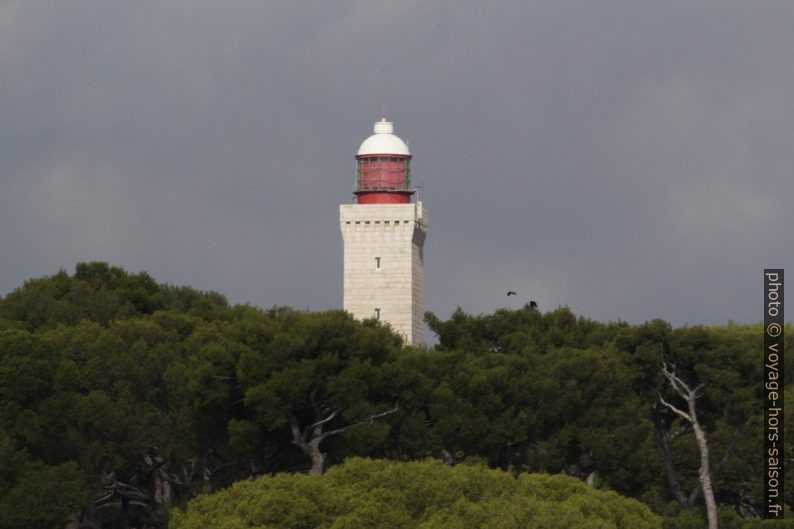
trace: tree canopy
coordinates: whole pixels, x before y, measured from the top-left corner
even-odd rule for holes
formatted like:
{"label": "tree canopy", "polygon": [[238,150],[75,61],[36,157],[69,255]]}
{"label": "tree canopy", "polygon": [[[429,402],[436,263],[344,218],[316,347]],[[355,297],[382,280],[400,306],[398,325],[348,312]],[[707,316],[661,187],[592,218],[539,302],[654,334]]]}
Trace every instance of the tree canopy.
{"label": "tree canopy", "polygon": [[284,474],[239,482],[224,491],[193,499],[185,512],[175,511],[170,527],[174,529],[257,527],[304,529],[414,529],[522,529],[528,527],[542,527],[548,529],[592,528],[597,529],[661,529],[661,519],[640,502],[586,486],[576,478],[522,473],[517,477],[503,471],[489,469],[484,466],[450,466],[436,460],[401,463],[378,460],[350,459],[318,478],[297,474]]}
{"label": "tree canopy", "polygon": [[[404,463],[434,459],[452,467],[480,464],[521,476],[528,473],[562,474],[600,491],[609,490],[640,501],[668,520],[703,519],[699,445],[691,425],[664,402],[681,407],[685,402],[663,373],[671,365],[683,382],[702,388],[696,413],[710,452],[711,482],[717,506],[748,520],[762,512],[761,367],[761,324],[673,327],[659,319],[639,325],[597,322],[575,315],[565,307],[543,313],[530,306],[475,316],[458,309],[445,321],[428,312],[427,321],[439,340],[434,348],[407,347],[390,329],[373,320],[357,321],[343,311],[313,312],[229,304],[221,294],[158,283],[145,273],[131,273],[104,263],[80,263],[74,272],[30,280],[0,300],[0,455],[6,463],[0,477],[0,527],[61,527],[70,519],[89,527],[166,526],[169,512],[194,498],[252,477],[310,472],[331,475],[346,458],[365,457]],[[786,504],[793,504],[794,482],[787,489]],[[787,369],[794,368],[789,345]]]}

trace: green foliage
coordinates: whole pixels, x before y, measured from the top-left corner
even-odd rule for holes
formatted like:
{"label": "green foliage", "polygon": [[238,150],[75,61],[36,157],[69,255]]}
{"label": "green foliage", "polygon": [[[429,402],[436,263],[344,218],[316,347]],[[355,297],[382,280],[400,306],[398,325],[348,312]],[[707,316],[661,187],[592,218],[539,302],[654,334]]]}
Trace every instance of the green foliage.
{"label": "green foliage", "polygon": [[[652,407],[660,394],[676,406],[685,406],[681,398],[661,375],[659,369],[663,361],[674,370],[691,388],[703,383],[702,397],[697,400],[697,417],[708,436],[713,471],[713,481],[718,497],[732,498],[734,505],[752,513],[760,510],[761,484],[756,469],[761,468],[763,451],[759,434],[762,409],[761,363],[758,359],[762,346],[762,336],[759,326],[731,324],[723,327],[692,326],[673,329],[666,323],[656,320],[622,332],[617,341],[618,346],[629,354],[629,364],[636,373],[634,387]],[[691,431],[680,417],[665,407],[654,408],[658,427],[662,433],[681,432],[685,435],[676,435],[671,443],[674,464],[683,488],[687,494],[698,485],[699,453]],[[736,443],[725,464],[717,471],[719,464],[736,436]]]}
{"label": "green foliage", "polygon": [[477,466],[449,466],[436,461],[401,463],[362,459],[352,459],[328,471],[323,477],[284,474],[237,483],[227,490],[192,500],[186,510],[174,513],[169,527],[176,529],[243,527],[358,529],[406,528],[441,529],[518,529],[523,527],[629,529],[661,528],[661,520],[640,503],[613,493],[596,490],[568,477],[521,474],[517,479],[510,474]]}
{"label": "green foliage", "polygon": [[543,353],[552,348],[567,346],[581,348],[604,345],[620,330],[627,327],[626,323],[603,324],[574,315],[566,306],[544,314],[527,305],[519,310],[500,309],[492,314],[474,316],[466,314],[459,306],[448,321],[442,321],[431,312],[424,314],[428,325],[438,336],[439,348],[445,350],[465,350],[472,353],[499,352],[528,353]]}
{"label": "green foliage", "polygon": [[72,463],[51,466],[30,458],[27,451],[16,449],[12,439],[0,432],[0,459],[3,463],[0,469],[0,529],[33,529],[54,528],[61,529],[69,519],[79,508],[85,499],[82,478],[76,464]]}
{"label": "green foliage", "polygon": [[[794,520],[789,519],[788,512],[785,520],[777,520],[745,519],[738,515],[735,510],[728,507],[720,507],[718,510],[719,529],[794,529]],[[702,509],[696,509],[688,511],[683,511],[674,516],[666,517],[663,520],[663,529],[701,529],[707,525],[706,512]]]}
{"label": "green foliage", "polygon": [[794,529],[794,521],[787,514],[787,518],[782,520],[758,520],[758,519],[747,521],[745,523],[742,527],[742,529]]}
{"label": "green foliage", "polygon": [[[591,527],[614,527],[587,493],[574,493],[581,482],[637,499],[670,518],[665,523],[700,524],[697,510],[679,514],[655,445],[653,412],[663,432],[677,432],[683,425],[678,416],[655,405],[659,391],[670,402],[682,403],[658,372],[664,358],[689,382],[706,384],[698,406],[715,466],[734,443],[733,450],[713,481],[719,502],[744,516],[759,512],[761,438],[760,325],[673,328],[659,319],[636,327],[621,323],[602,324],[576,316],[565,307],[546,313],[528,307],[472,317],[459,309],[445,322],[428,313],[428,322],[440,339],[434,349],[404,347],[399,337],[375,321],[357,322],[342,311],[304,312],[281,306],[265,311],[247,305],[230,306],[222,295],[157,283],[145,273],[132,274],[104,263],[81,263],[72,276],[65,272],[32,280],[0,300],[0,427],[5,473],[0,473],[0,509],[25,508],[0,512],[0,520],[19,527],[48,527],[84,509],[89,521],[111,527],[125,516],[135,525],[161,525],[172,505],[183,506],[191,497],[266,473],[307,503],[273,491],[273,509],[296,527],[333,518],[333,527],[414,527],[421,507],[424,527],[513,527],[533,512],[534,525],[579,524],[587,516]],[[432,457],[459,464],[446,479],[464,481],[468,465],[479,463],[523,474],[516,480],[499,473],[479,476],[496,493],[466,496],[474,485],[434,485],[405,500],[405,493],[367,480],[368,461],[336,465],[354,455],[405,461]],[[307,471],[311,460],[295,445],[290,420],[302,429],[328,416],[324,431],[345,431],[321,441],[328,475],[320,481],[281,473]],[[669,445],[682,486],[689,492],[697,483],[698,452],[690,431],[682,430]],[[527,496],[497,492],[524,484],[528,472],[566,474],[576,479],[541,483]],[[359,502],[338,492],[357,482],[366,483]],[[380,478],[400,481],[402,470],[370,468]],[[363,420],[397,404],[398,412],[370,422]],[[229,503],[227,525],[246,513]],[[325,506],[310,519],[301,519],[300,508]],[[51,497],[46,506],[32,503],[35,489]],[[560,486],[566,492],[556,499],[539,493]],[[552,515],[546,504],[564,499],[566,506]],[[790,344],[785,352],[789,369],[794,368]],[[338,474],[350,483],[329,487]],[[443,510],[426,503],[439,495]],[[786,499],[790,505],[794,487],[791,481]],[[133,500],[124,512],[122,498]]]}
{"label": "green foliage", "polygon": [[102,262],[78,263],[74,276],[70,276],[62,270],[54,276],[29,280],[23,286],[7,295],[0,304],[0,330],[5,326],[21,325],[28,330],[51,329],[60,324],[73,325],[84,319],[107,325],[112,321],[151,314],[158,310],[170,309],[214,319],[229,307],[224,297],[216,293],[205,293],[186,287],[173,287],[158,284],[146,273],[131,274],[118,267],[111,267]]}

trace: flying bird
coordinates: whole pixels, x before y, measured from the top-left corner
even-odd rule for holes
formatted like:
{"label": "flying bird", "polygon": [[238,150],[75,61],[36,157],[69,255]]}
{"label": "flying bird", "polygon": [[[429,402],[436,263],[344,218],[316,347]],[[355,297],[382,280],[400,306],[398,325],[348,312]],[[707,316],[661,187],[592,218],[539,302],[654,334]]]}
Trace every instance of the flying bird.
{"label": "flying bird", "polygon": [[512,291],[508,291],[507,295],[508,297],[512,295],[517,295],[516,292]]}

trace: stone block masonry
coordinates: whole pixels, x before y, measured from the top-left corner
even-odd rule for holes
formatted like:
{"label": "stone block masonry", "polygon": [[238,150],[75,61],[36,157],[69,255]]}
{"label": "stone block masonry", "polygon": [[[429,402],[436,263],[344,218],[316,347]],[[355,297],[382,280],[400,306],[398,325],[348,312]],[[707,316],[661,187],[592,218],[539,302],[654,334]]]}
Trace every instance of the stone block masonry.
{"label": "stone block masonry", "polygon": [[423,247],[427,231],[427,210],[419,202],[402,204],[340,204],[340,226],[344,243],[344,293],[343,308],[358,319],[377,318],[387,323],[404,338],[407,344],[420,345],[424,343],[424,280]]}

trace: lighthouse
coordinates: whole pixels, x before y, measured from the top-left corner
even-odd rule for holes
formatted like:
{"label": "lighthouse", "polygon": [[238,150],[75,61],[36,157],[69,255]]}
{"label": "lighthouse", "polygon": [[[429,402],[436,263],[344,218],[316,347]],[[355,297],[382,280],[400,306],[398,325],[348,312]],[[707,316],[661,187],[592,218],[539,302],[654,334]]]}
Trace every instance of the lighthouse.
{"label": "lighthouse", "polygon": [[374,318],[389,324],[410,345],[424,344],[424,278],[423,247],[427,231],[427,212],[419,201],[411,202],[416,189],[411,186],[410,169],[411,154],[405,142],[394,134],[393,123],[384,118],[374,124],[373,133],[361,145],[356,156],[355,204],[340,204],[340,226],[344,243],[343,308],[358,319]]}

